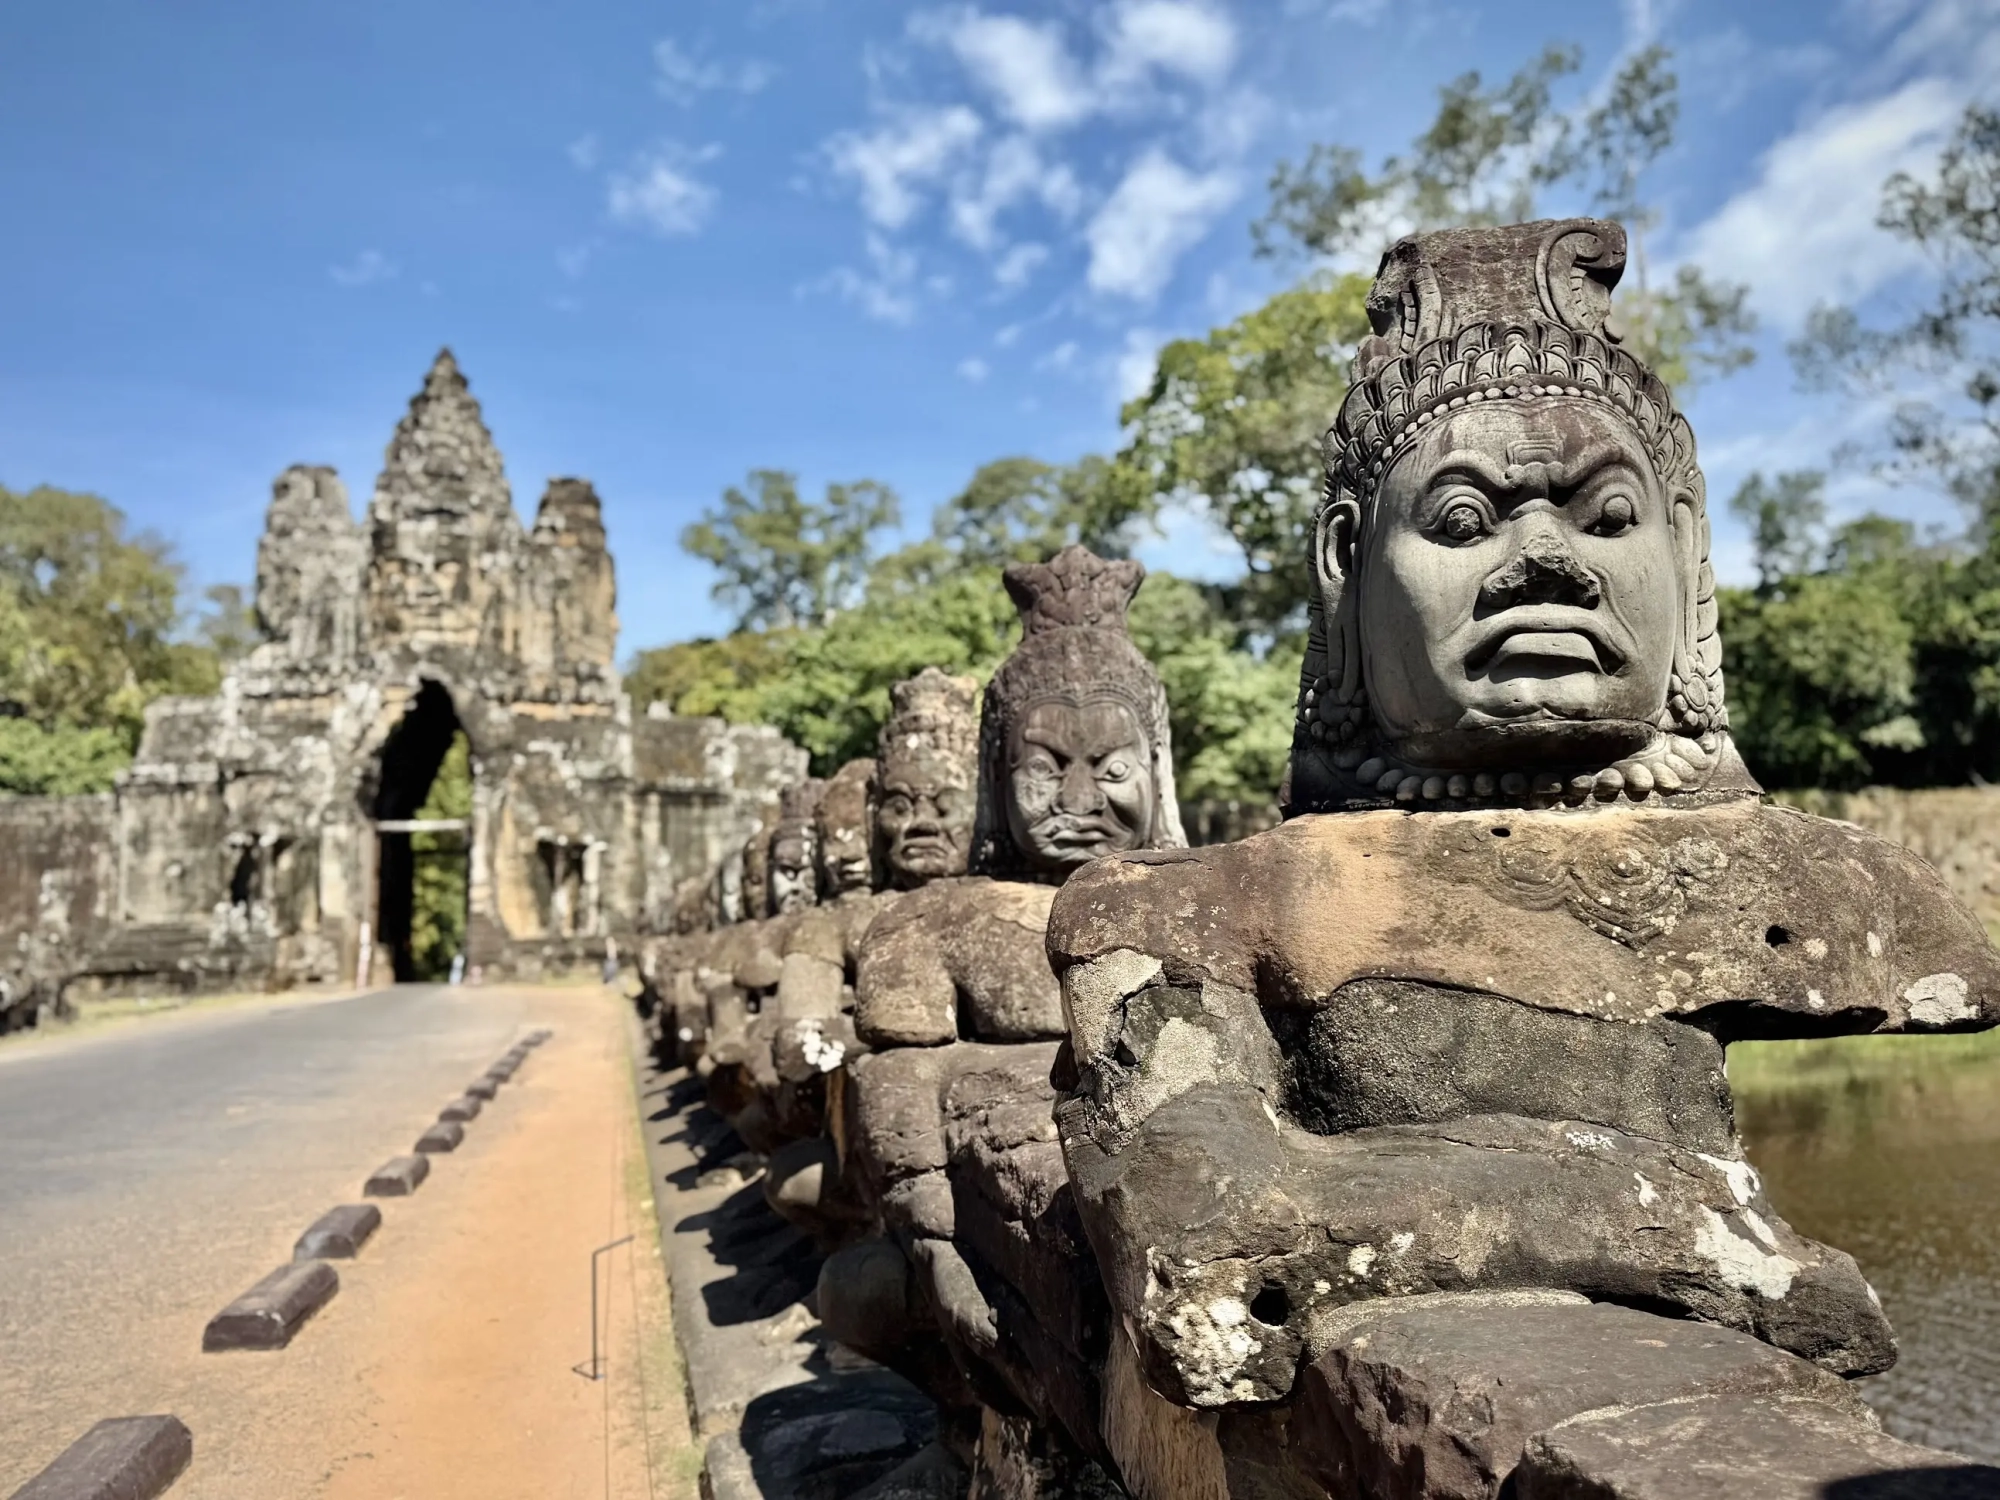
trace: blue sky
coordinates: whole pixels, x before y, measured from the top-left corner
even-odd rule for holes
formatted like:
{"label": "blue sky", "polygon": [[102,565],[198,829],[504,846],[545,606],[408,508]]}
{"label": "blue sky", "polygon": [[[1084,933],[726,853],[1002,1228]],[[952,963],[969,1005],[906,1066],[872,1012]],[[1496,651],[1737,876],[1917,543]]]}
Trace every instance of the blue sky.
{"label": "blue sky", "polygon": [[[525,516],[552,474],[590,476],[603,496],[620,575],[621,651],[724,627],[705,568],[677,551],[678,530],[752,466],[794,468],[814,490],[829,479],[883,478],[902,493],[912,530],[984,460],[1018,452],[1059,460],[1116,446],[1118,401],[1146,377],[1153,348],[1246,311],[1297,273],[1253,258],[1249,234],[1272,164],[1317,140],[1347,141],[1379,159],[1429,122],[1439,82],[1467,68],[1502,78],[1552,39],[1580,42],[1587,60],[1566,101],[1583,102],[1629,49],[1658,38],[1675,48],[1683,83],[1682,138],[1647,183],[1664,214],[1648,252],[1661,269],[1685,259],[1753,287],[1764,326],[1758,365],[1699,392],[1691,408],[1716,504],[1720,570],[1747,577],[1748,550],[1720,504],[1745,472],[1823,463],[1857,415],[1796,391],[1781,343],[1820,298],[1905,302],[1921,293],[1923,265],[1871,227],[1877,187],[1890,170],[1927,161],[1965,101],[2000,90],[2000,0],[1659,1],[1590,7],[1525,0],[984,0],[977,5],[791,0],[530,6],[514,0],[346,0],[340,5],[77,0],[0,10],[0,201],[9,207],[0,258],[0,483],[95,489],[177,545],[195,583],[248,580],[271,479],[289,462],[334,463],[362,509],[393,425],[438,346],[453,347],[485,408]],[[1230,555],[1184,518],[1141,555],[1184,572],[1226,574]],[[1835,502],[1950,520],[1941,500],[1846,477]]]}

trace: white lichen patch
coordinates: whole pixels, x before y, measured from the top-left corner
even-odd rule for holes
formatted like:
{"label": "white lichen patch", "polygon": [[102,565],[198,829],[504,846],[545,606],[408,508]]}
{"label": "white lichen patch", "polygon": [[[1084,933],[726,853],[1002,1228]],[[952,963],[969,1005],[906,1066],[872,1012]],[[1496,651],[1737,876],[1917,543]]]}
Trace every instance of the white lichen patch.
{"label": "white lichen patch", "polygon": [[1115,1039],[1116,1023],[1125,1000],[1159,976],[1162,966],[1158,958],[1121,948],[1065,970],[1061,984],[1065,1018],[1085,1057],[1095,1057],[1109,1050]]}
{"label": "white lichen patch", "polygon": [[1779,1248],[1775,1234],[1761,1217],[1747,1207],[1740,1210],[1740,1216],[1756,1238],[1768,1249],[1775,1251]]}
{"label": "white lichen patch", "polygon": [[1813,937],[1806,940],[1803,945],[1804,952],[1808,959],[1815,962],[1821,962],[1827,958],[1829,950],[1828,945],[1824,939]]}
{"label": "white lichen patch", "polygon": [[1694,1251],[1712,1262],[1729,1283],[1772,1300],[1785,1297],[1800,1267],[1798,1262],[1766,1248],[1734,1230],[1723,1216],[1704,1205],[1699,1208],[1703,1219],[1696,1229]]}
{"label": "white lichen patch", "polygon": [[1246,1383],[1237,1379],[1247,1361],[1262,1350],[1262,1344],[1249,1330],[1249,1312],[1244,1302],[1234,1296],[1221,1296],[1204,1302],[1182,1302],[1166,1321],[1175,1338],[1174,1361],[1192,1402],[1198,1406],[1220,1405],[1239,1398]]}
{"label": "white lichen patch", "polygon": [[1869,931],[1866,935],[1866,945],[1870,958],[1880,958],[1884,952],[1882,940],[1875,932]]}
{"label": "white lichen patch", "polygon": [[1601,1150],[1609,1148],[1612,1144],[1612,1136],[1600,1132],[1577,1130],[1566,1131],[1566,1139],[1574,1146],[1582,1150]]}
{"label": "white lichen patch", "polygon": [[1378,1254],[1372,1245],[1364,1243],[1353,1247],[1347,1257],[1347,1267],[1354,1276],[1366,1278]]}
{"label": "white lichen patch", "polygon": [[1212,1033],[1177,1016],[1166,1020],[1145,1059],[1141,1075],[1127,1087],[1119,1104],[1122,1127],[1134,1128],[1168,1100],[1216,1078],[1221,1064],[1218,1040]]}
{"label": "white lichen patch", "polygon": [[1817,1011],[1823,1010],[1826,1006],[1826,1001],[1822,992],[1817,989],[1809,989],[1807,995],[1807,1002],[1810,1009]]}
{"label": "white lichen patch", "polygon": [[1634,1176],[1637,1186],[1637,1201],[1643,1207],[1651,1206],[1658,1198],[1658,1189],[1644,1175],[1635,1171]]}
{"label": "white lichen patch", "polygon": [[1955,972],[1942,972],[1922,977],[1903,991],[1903,999],[1908,1003],[1910,1020],[1919,1025],[1940,1026],[1977,1018],[1977,1007],[1970,1001],[1967,982]]}
{"label": "white lichen patch", "polygon": [[801,1053],[807,1065],[822,1073],[829,1073],[840,1067],[845,1057],[845,1043],[837,1038],[829,1039],[824,1036],[821,1025],[814,1020],[802,1024],[799,1037]]}
{"label": "white lichen patch", "polygon": [[1415,1241],[1415,1233],[1408,1231],[1401,1231],[1392,1236],[1389,1243],[1390,1252],[1394,1255],[1399,1256],[1406,1254],[1413,1248]]}
{"label": "white lichen patch", "polygon": [[1721,1158],[1698,1152],[1697,1156],[1724,1176],[1730,1191],[1738,1205],[1746,1206],[1754,1200],[1761,1187],[1760,1179],[1755,1169],[1746,1161]]}

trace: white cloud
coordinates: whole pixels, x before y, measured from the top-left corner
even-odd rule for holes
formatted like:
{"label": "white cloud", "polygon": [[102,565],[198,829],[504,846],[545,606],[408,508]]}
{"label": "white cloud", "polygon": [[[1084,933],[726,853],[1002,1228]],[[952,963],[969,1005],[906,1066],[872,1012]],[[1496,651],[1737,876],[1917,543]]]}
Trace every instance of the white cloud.
{"label": "white cloud", "polygon": [[1120,404],[1144,394],[1151,386],[1157,365],[1157,355],[1163,336],[1154,329],[1140,327],[1127,330],[1123,348],[1113,364],[1114,392]]}
{"label": "white cloud", "polygon": [[587,133],[571,143],[565,150],[574,166],[583,171],[594,170],[600,158],[599,139],[592,133]]}
{"label": "white cloud", "polygon": [[1049,252],[1046,246],[1035,242],[1014,245],[996,263],[993,274],[997,283],[1008,290],[1017,289],[1025,284],[1048,258]]}
{"label": "white cloud", "polygon": [[1036,360],[1035,365],[1036,370],[1064,372],[1071,370],[1075,367],[1080,349],[1076,340],[1066,340]]}
{"label": "white cloud", "polygon": [[978,139],[984,129],[978,116],[966,106],[904,109],[873,132],[842,132],[827,143],[826,152],[835,172],[856,182],[867,218],[882,228],[897,229],[907,223],[921,205],[923,189],[943,177]]}
{"label": "white cloud", "polygon": [[597,241],[592,240],[561,248],[556,252],[557,265],[565,276],[574,279],[581,277],[598,247]]}
{"label": "white cloud", "polygon": [[655,88],[661,95],[684,107],[692,104],[704,93],[719,91],[753,94],[762,90],[774,75],[773,67],[761,61],[749,60],[732,66],[691,54],[670,37],[656,43],[653,51]]}
{"label": "white cloud", "polygon": [[967,174],[954,186],[951,195],[951,221],[956,236],[975,248],[988,253],[999,248],[1000,240],[996,222],[1000,214],[1025,200],[1036,199],[1065,220],[1077,213],[1082,201],[1082,191],[1068,165],[1046,163],[1032,140],[1017,133],[998,142],[986,158],[983,171]]}
{"label": "white cloud", "polygon": [[1229,172],[1192,173],[1154,146],[1142,154],[1092,219],[1086,233],[1091,252],[1087,283],[1095,291],[1149,301],[1165,286],[1182,254],[1200,240],[1214,220],[1234,199],[1239,187]]}
{"label": "white cloud", "polygon": [[401,268],[376,249],[364,249],[350,262],[344,265],[329,267],[329,275],[340,286],[351,288],[363,287],[395,279]]}
{"label": "white cloud", "polygon": [[1875,62],[1891,78],[1906,70],[1919,69],[1969,79],[1989,89],[2000,64],[2000,0],[1862,0],[1849,8],[1866,30],[1881,33],[1900,28],[1885,46],[1878,41]]}
{"label": "white cloud", "polygon": [[1685,256],[1718,277],[1750,283],[1757,312],[1783,329],[1796,329],[1817,302],[1858,300],[1921,264],[1920,252],[1875,225],[1880,185],[1894,171],[1926,167],[1960,112],[1963,97],[1955,87],[1936,77],[1917,79],[1882,97],[1832,110],[1774,144],[1762,157],[1758,179],[1688,236]]}
{"label": "white cloud", "polygon": [[917,262],[915,254],[899,247],[880,233],[870,232],[865,241],[869,265],[865,271],[848,266],[838,267],[804,290],[829,290],[861,308],[871,318],[897,324],[908,324],[915,315],[917,304],[915,289]]}
{"label": "white cloud", "polygon": [[1092,113],[1097,102],[1088,81],[1067,48],[1057,23],[1035,24],[1013,16],[990,16],[969,7],[952,12],[921,15],[912,20],[911,31],[920,39],[939,43],[952,52],[977,85],[992,97],[1001,113],[1028,130],[1060,129],[1079,123]]}
{"label": "white cloud", "polygon": [[956,370],[961,378],[975,384],[984,381],[989,372],[989,367],[984,360],[974,357],[968,357],[960,362]]}
{"label": "white cloud", "polygon": [[949,51],[1002,115],[1030,133],[1051,133],[1075,127],[1100,114],[1131,111],[1148,101],[1160,76],[1177,77],[1209,88],[1222,82],[1235,63],[1238,47],[1237,29],[1226,12],[1208,0],[1119,0],[1098,13],[1099,55],[1088,67],[1072,52],[1059,22],[1033,22],[1011,15],[991,15],[971,6],[920,14],[911,21],[911,35]]}
{"label": "white cloud", "polygon": [[607,205],[614,222],[644,228],[666,237],[693,235],[703,227],[717,199],[717,190],[694,175],[693,168],[720,155],[720,147],[709,146],[694,150],[672,143],[665,143],[636,158],[631,167],[610,176]]}
{"label": "white cloud", "polygon": [[1212,6],[1190,0],[1130,0],[1113,8],[1106,19],[1107,54],[1099,70],[1099,88],[1113,96],[1144,82],[1153,71],[1175,74],[1204,85],[1216,85],[1228,74],[1236,59],[1237,29],[1226,13]]}

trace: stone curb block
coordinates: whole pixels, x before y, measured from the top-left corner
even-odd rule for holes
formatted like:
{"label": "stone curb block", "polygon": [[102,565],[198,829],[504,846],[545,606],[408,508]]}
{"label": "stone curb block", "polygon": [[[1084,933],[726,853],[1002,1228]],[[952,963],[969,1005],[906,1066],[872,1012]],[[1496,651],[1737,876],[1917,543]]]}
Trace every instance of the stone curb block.
{"label": "stone curb block", "polygon": [[453,1151],[462,1143],[464,1136],[464,1126],[456,1121],[442,1121],[433,1125],[420,1136],[414,1147],[416,1152],[426,1154],[447,1153]]}
{"label": "stone curb block", "polygon": [[152,1500],[166,1491],[186,1468],[192,1458],[192,1433],[178,1418],[170,1415],[118,1417],[99,1421],[13,1496],[11,1500]]}
{"label": "stone curb block", "polygon": [[481,1100],[468,1095],[451,1101],[440,1111],[437,1118],[441,1122],[467,1122],[477,1117],[482,1107]]}
{"label": "stone curb block", "polygon": [[468,1086],[465,1091],[465,1095],[489,1102],[497,1096],[498,1086],[491,1078],[482,1077]]}
{"label": "stone curb block", "polygon": [[538,1047],[553,1037],[553,1032],[547,1028],[538,1028],[529,1033],[523,1040],[522,1044],[531,1047]]}
{"label": "stone curb block", "polygon": [[364,1187],[364,1195],[370,1197],[398,1197],[412,1195],[430,1173],[430,1161],[424,1155],[406,1155],[393,1158],[371,1174]]}
{"label": "stone curb block", "polygon": [[503,1082],[510,1080],[518,1069],[519,1064],[504,1058],[490,1067],[484,1076]]}
{"label": "stone curb block", "polygon": [[271,1273],[213,1317],[202,1334],[205,1353],[240,1349],[273,1350],[286,1348],[300,1325],[335,1295],[340,1284],[334,1268],[322,1261],[294,1262]]}
{"label": "stone curb block", "polygon": [[331,1209],[312,1224],[294,1245],[294,1259],[300,1261],[318,1259],[352,1259],[382,1223],[381,1210],[372,1204],[347,1204]]}

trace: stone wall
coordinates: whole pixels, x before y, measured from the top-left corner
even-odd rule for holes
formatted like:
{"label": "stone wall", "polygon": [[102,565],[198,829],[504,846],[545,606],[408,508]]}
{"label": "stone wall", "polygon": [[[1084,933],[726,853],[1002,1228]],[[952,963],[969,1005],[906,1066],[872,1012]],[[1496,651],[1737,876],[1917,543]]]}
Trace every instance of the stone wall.
{"label": "stone wall", "polygon": [[0,844],[7,852],[0,871],[0,1032],[33,1022],[39,1010],[58,1001],[63,980],[81,955],[99,940],[108,927],[115,874],[113,852],[114,798],[108,796],[0,798]]}

